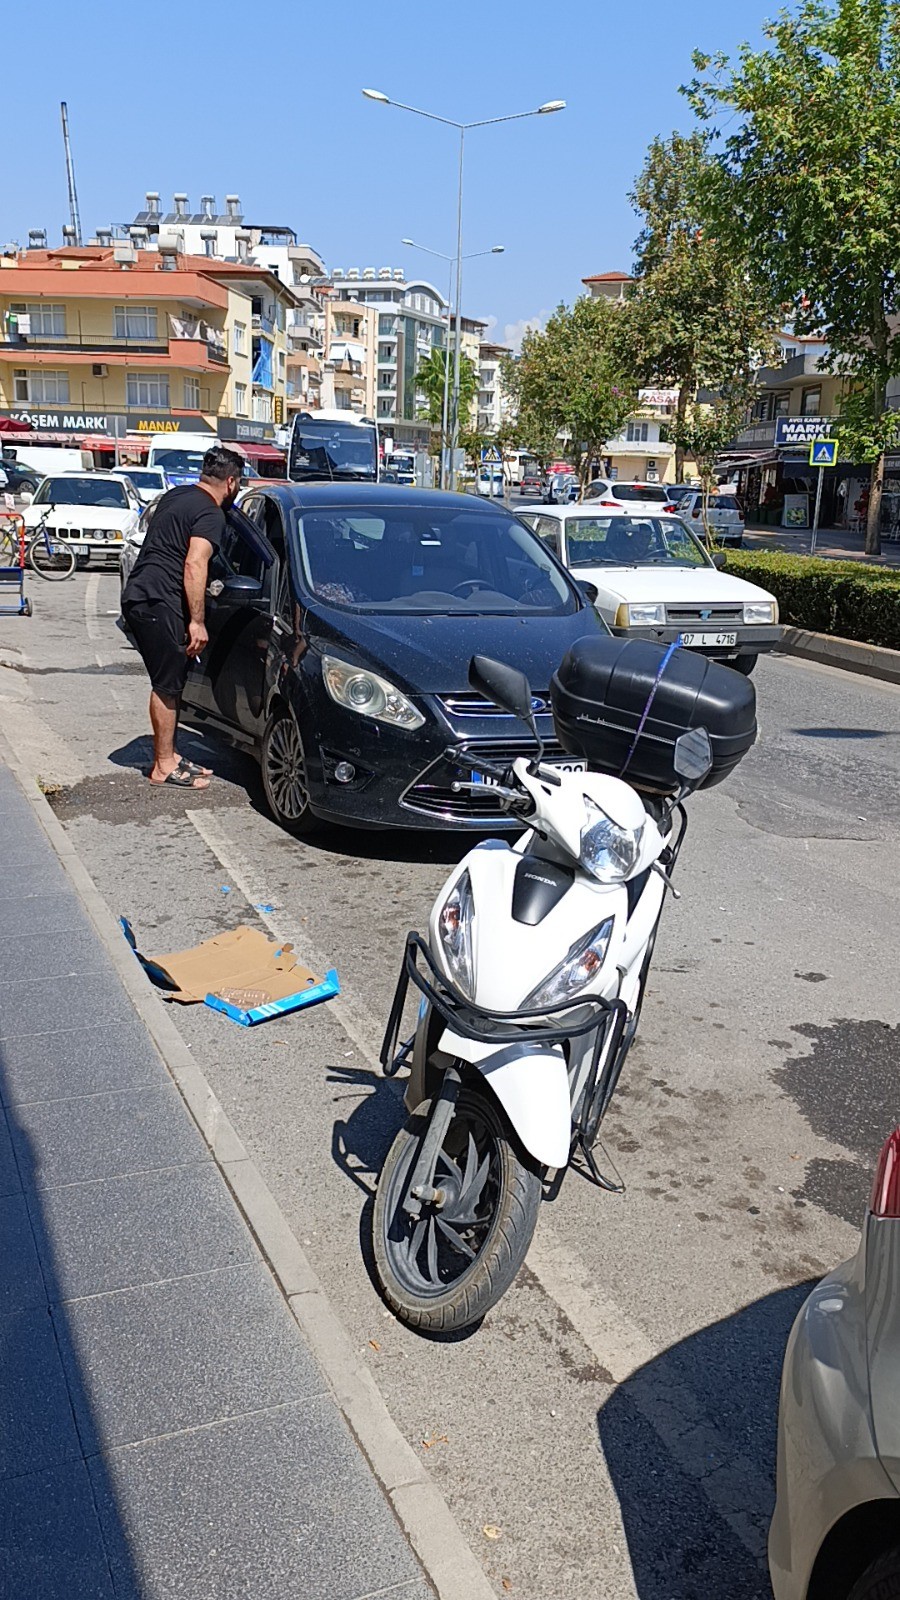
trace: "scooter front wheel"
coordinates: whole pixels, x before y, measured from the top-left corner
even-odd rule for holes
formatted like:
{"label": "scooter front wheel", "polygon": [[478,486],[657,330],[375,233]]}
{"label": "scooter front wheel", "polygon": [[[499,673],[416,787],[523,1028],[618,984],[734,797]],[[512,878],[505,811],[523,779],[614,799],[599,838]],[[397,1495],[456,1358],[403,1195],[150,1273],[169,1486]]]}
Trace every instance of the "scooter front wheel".
{"label": "scooter front wheel", "polygon": [[542,1191],[539,1173],[524,1164],[514,1147],[504,1116],[491,1097],[464,1086],[437,1158],[434,1183],[440,1203],[423,1204],[419,1217],[411,1216],[403,1206],[430,1118],[431,1102],[421,1104],[396,1136],[381,1171],[373,1211],[373,1245],[376,1268],[386,1300],[401,1320],[422,1331],[448,1333],[478,1322],[503,1295],[522,1265],[535,1229]]}

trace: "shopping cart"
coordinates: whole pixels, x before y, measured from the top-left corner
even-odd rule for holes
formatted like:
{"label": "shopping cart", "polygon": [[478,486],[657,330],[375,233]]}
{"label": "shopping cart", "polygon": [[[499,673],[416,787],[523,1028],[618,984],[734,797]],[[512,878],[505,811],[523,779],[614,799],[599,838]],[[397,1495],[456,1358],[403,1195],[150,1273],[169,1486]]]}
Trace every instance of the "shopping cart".
{"label": "shopping cart", "polygon": [[[25,523],[21,515],[13,511],[0,511],[0,615],[32,615],[32,603],[24,594],[25,560]],[[6,592],[17,591],[17,600],[13,603],[3,603]]]}

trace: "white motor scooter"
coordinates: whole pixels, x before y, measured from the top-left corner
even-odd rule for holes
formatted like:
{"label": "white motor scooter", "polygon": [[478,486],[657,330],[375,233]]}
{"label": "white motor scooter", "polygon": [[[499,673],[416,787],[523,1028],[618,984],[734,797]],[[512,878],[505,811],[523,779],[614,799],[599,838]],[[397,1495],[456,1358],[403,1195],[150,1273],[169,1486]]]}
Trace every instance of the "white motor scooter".
{"label": "white motor scooter", "polygon": [[[693,729],[676,740],[673,763],[681,785],[671,797],[643,797],[622,779],[588,771],[564,771],[543,760],[526,677],[501,663],[475,656],[470,673],[472,688],[529,725],[540,748],[535,759],[517,758],[508,770],[471,758],[506,810],[529,829],[513,846],[498,838],[474,846],[451,874],[434,903],[427,942],[411,932],[380,1059],[387,1075],[409,1066],[406,1102],[411,1114],[384,1160],[373,1210],[373,1252],[383,1292],[398,1317],[421,1330],[447,1332],[476,1322],[504,1294],[526,1256],[543,1193],[554,1188],[576,1155],[599,1186],[617,1192],[622,1186],[602,1174],[593,1155],[599,1132],[636,1031],[659,918],[686,826],[683,798],[707,777],[713,762],[706,729]],[[398,1043],[410,981],[422,994],[414,1037]]]}

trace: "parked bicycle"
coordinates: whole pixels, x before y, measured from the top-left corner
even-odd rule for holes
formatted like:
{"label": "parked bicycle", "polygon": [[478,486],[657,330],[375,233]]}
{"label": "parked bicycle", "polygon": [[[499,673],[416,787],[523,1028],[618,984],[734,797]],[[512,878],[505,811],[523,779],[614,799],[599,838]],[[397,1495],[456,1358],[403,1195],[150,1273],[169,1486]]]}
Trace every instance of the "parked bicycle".
{"label": "parked bicycle", "polygon": [[26,550],[26,565],[47,581],[60,581],[72,575],[76,565],[76,556],[71,547],[60,539],[47,525],[49,514],[54,508],[50,504],[41,518]]}

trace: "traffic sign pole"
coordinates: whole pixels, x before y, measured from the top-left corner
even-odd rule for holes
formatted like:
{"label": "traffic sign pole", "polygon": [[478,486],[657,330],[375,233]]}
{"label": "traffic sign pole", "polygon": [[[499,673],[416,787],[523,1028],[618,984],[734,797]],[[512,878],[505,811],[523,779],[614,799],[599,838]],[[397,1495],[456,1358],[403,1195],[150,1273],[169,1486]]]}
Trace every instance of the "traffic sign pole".
{"label": "traffic sign pole", "polygon": [[824,470],[837,467],[838,441],[826,438],[819,438],[810,443],[809,461],[811,466],[818,466],[818,478],[810,550],[810,556],[815,553],[820,516]]}
{"label": "traffic sign pole", "polygon": [[810,548],[810,556],[815,554],[820,513],[825,467],[820,465],[819,469]]}

